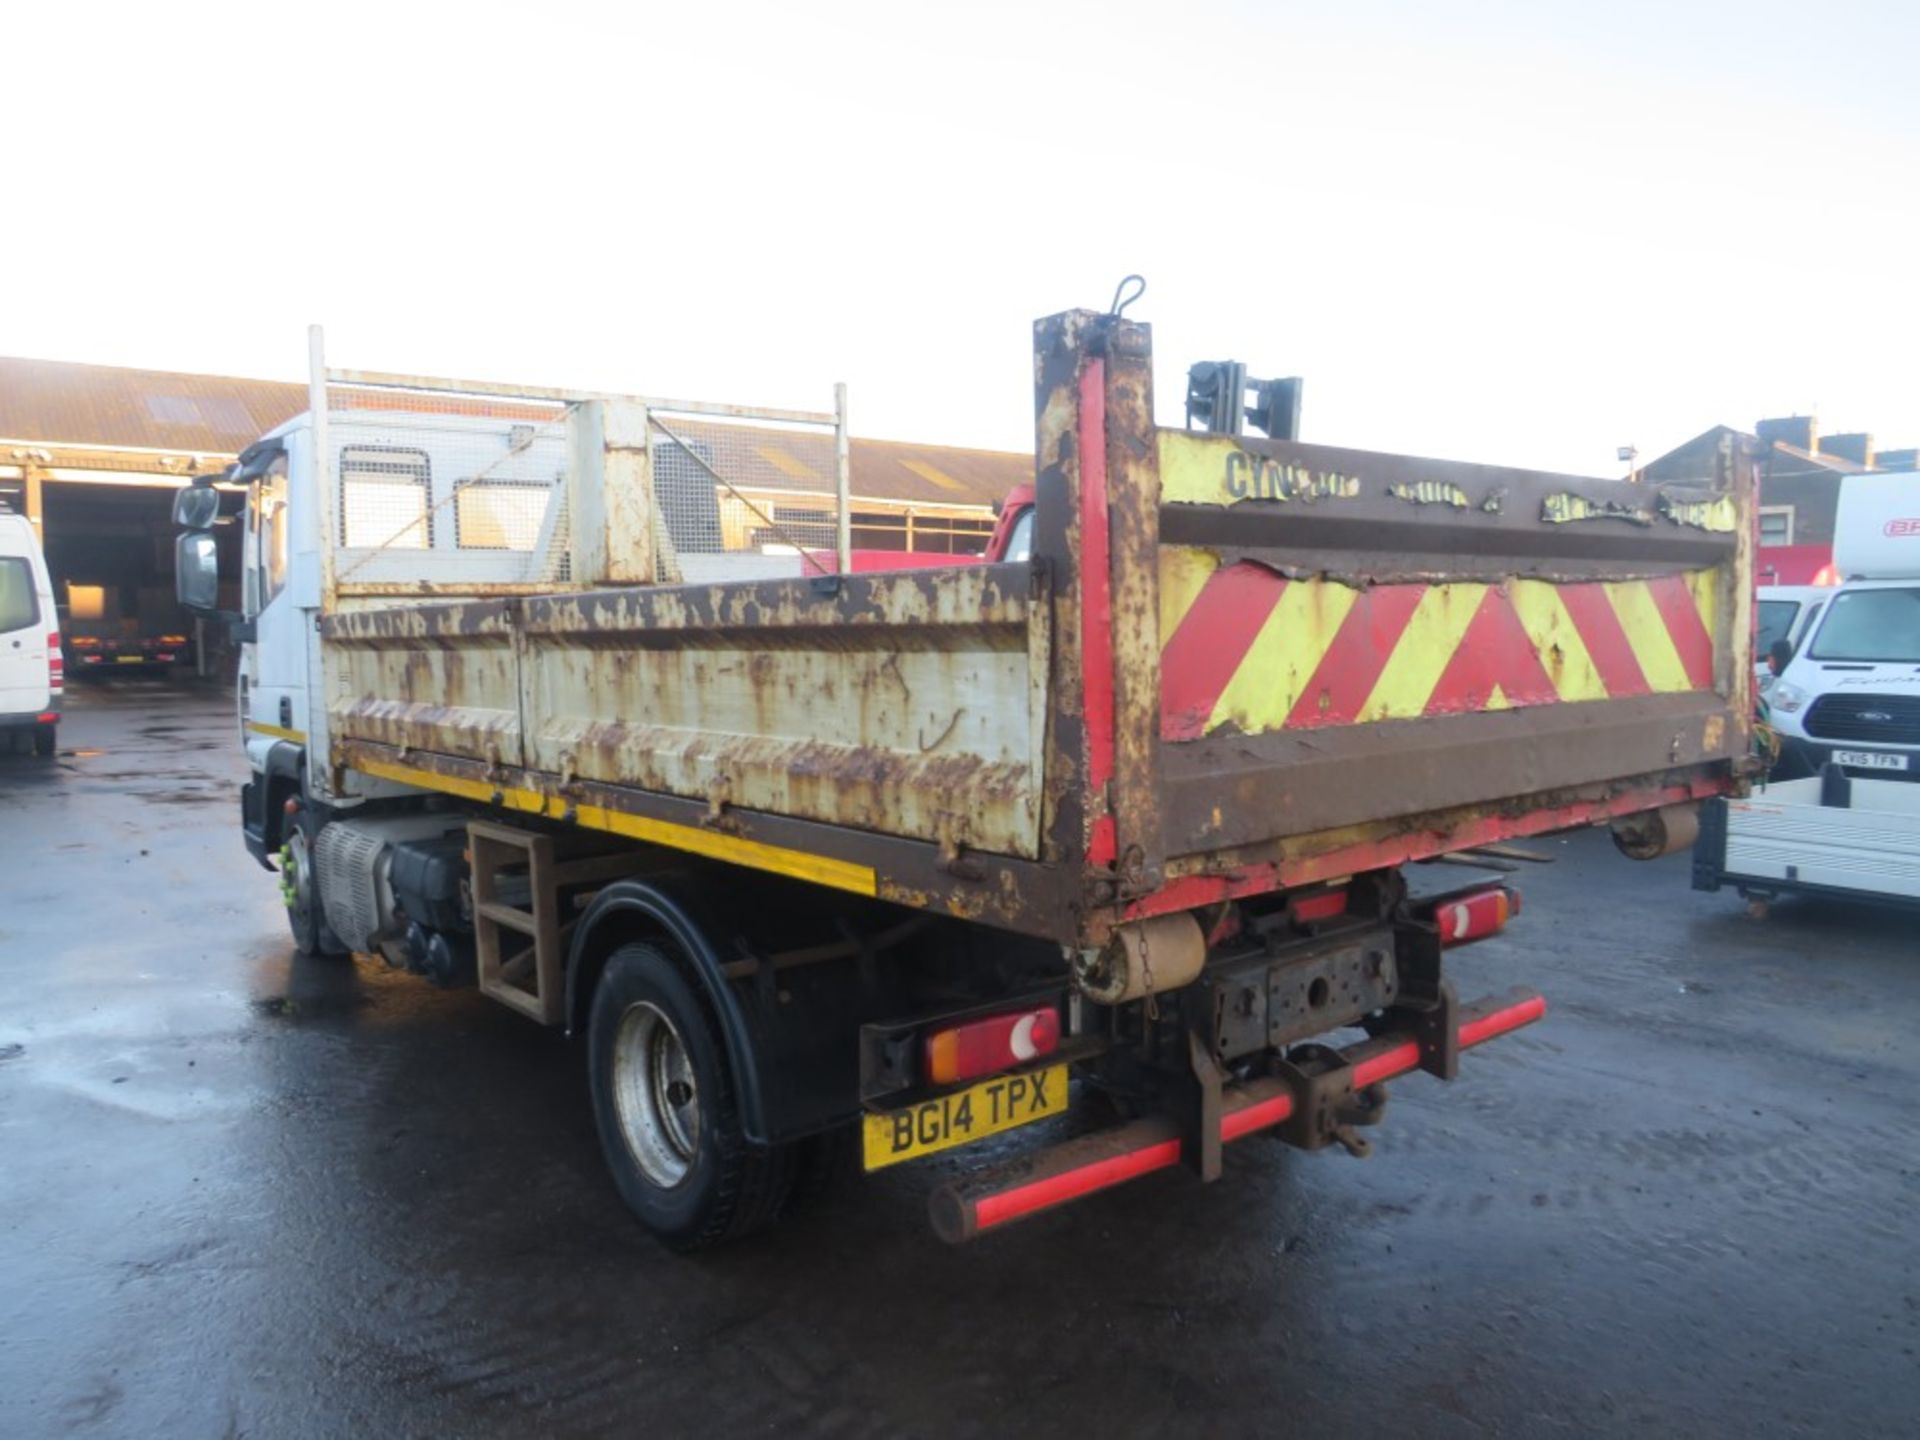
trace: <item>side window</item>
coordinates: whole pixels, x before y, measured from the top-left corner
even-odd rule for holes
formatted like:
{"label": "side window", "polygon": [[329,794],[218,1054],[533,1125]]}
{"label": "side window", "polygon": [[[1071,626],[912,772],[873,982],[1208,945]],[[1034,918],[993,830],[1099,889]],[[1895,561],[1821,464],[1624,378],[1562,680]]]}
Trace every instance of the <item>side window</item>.
{"label": "side window", "polygon": [[1028,506],[1016,520],[1009,536],[1004,559],[1010,562],[1026,561],[1031,558],[1035,507]]}
{"label": "side window", "polygon": [[0,556],[0,632],[9,632],[37,625],[40,619],[39,606],[34,574],[27,558]]}
{"label": "side window", "polygon": [[340,463],[340,543],[343,548],[390,548],[427,549],[431,543],[430,469],[427,453],[417,450],[364,446],[342,448]]}
{"label": "side window", "polygon": [[474,480],[459,485],[453,498],[457,547],[465,549],[531,551],[536,547],[547,506],[555,491],[550,487],[500,481]]}
{"label": "side window", "polygon": [[284,453],[277,457],[258,483],[258,498],[260,577],[260,608],[264,608],[277,597],[285,586],[289,567],[288,466]]}
{"label": "side window", "polygon": [[242,543],[242,611],[248,617],[257,616],[262,608],[263,570],[260,560],[260,536],[262,527],[261,486],[254,483],[248,487],[246,498],[245,527]]}

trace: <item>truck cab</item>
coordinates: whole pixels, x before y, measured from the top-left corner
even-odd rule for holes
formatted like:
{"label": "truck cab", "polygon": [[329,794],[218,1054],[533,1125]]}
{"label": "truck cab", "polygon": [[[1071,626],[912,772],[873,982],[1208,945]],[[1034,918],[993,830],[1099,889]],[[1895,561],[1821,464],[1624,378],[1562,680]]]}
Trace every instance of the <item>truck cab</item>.
{"label": "truck cab", "polygon": [[1852,776],[1897,780],[1920,780],[1920,494],[1909,475],[1850,476],[1843,485],[1836,531],[1836,566],[1846,577],[1790,663],[1766,693],[1772,722],[1782,744],[1776,779],[1805,778],[1830,762]]}

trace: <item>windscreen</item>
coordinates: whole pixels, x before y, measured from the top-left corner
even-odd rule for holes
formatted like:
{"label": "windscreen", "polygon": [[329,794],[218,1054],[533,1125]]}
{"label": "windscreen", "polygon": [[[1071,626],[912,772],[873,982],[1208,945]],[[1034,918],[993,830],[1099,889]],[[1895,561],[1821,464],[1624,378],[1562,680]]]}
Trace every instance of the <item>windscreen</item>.
{"label": "windscreen", "polygon": [[1757,630],[1755,652],[1756,657],[1766,657],[1775,641],[1786,639],[1790,636],[1794,620],[1800,608],[1800,602],[1793,600],[1761,600],[1758,605]]}
{"label": "windscreen", "polygon": [[27,560],[19,557],[0,557],[0,633],[27,628],[35,624],[39,617],[33,572]]}
{"label": "windscreen", "polygon": [[1920,587],[1843,591],[1834,597],[1809,653],[1815,660],[1920,664]]}

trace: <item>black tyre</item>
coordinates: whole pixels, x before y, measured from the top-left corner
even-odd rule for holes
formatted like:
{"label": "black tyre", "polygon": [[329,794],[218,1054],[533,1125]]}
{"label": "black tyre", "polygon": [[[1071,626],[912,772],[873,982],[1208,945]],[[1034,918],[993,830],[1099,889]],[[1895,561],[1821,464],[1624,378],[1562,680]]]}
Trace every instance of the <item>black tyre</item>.
{"label": "black tyre", "polygon": [[653,1234],[675,1250],[690,1251],[754,1232],[777,1218],[793,1180],[792,1148],[748,1145],[741,1132],[734,1084],[715,1018],[674,956],[656,945],[638,942],[623,946],[609,958],[594,993],[588,1029],[590,1086],[603,1153],[623,1200]]}
{"label": "black tyre", "polygon": [[282,895],[287,909],[291,935],[296,949],[302,954],[318,957],[339,957],[350,953],[326,923],[318,873],[313,861],[313,843],[323,822],[304,804],[289,819],[286,841],[279,853]]}
{"label": "black tyre", "polygon": [[860,1171],[860,1128],[856,1125],[845,1125],[805,1138],[794,1145],[794,1178],[782,1213],[791,1216],[825,1210]]}
{"label": "black tyre", "polygon": [[57,727],[53,725],[43,725],[36,727],[33,736],[33,750],[35,755],[42,758],[51,758],[56,755],[57,743]]}

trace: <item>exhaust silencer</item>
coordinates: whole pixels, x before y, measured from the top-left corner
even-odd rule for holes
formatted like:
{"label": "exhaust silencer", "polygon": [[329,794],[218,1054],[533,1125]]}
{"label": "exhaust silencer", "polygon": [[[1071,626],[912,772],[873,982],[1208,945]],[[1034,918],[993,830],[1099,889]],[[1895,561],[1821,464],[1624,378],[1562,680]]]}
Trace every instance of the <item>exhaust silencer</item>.
{"label": "exhaust silencer", "polygon": [[1198,922],[1188,913],[1155,917],[1121,927],[1103,950],[1082,952],[1074,967],[1075,980],[1082,993],[1097,1003],[1115,1005],[1182,988],[1199,977],[1206,958],[1206,940]]}
{"label": "exhaust silencer", "polygon": [[1696,803],[1665,807],[1616,820],[1612,827],[1612,836],[1617,848],[1628,857],[1637,860],[1651,860],[1692,847],[1699,830],[1698,807]]}

